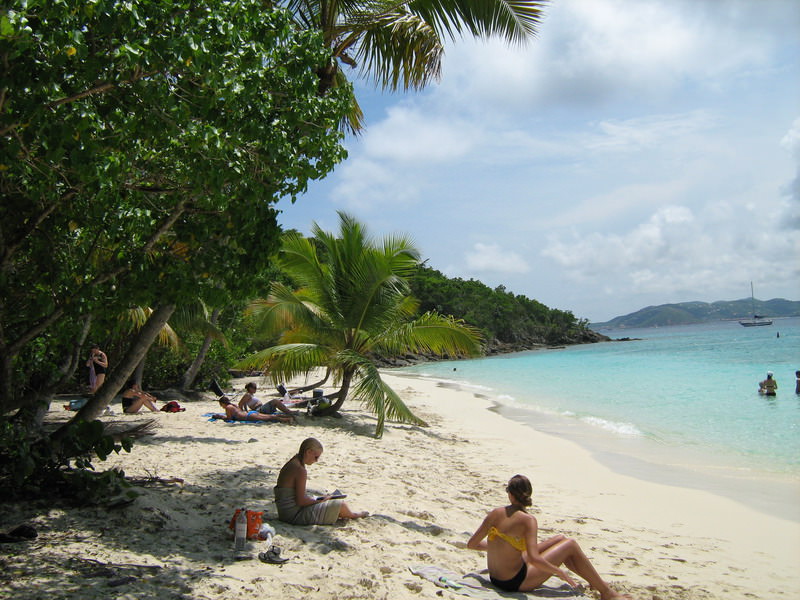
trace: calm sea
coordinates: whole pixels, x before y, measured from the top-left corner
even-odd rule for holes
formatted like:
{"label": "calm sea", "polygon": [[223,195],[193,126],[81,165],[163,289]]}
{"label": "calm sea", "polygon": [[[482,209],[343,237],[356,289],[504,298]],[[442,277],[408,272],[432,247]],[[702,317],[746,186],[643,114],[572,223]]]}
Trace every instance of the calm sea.
{"label": "calm sea", "polygon": [[[776,319],[773,326],[746,328],[733,321],[688,326],[602,331],[611,338],[628,337],[641,339],[527,352],[478,359],[421,364],[398,371],[462,386],[496,401],[498,411],[544,432],[568,437],[590,448],[600,460],[621,472],[670,484],[702,488],[736,498],[765,511],[800,520],[800,395],[795,395],[795,371],[800,369],[800,318]],[[756,389],[768,370],[773,372],[779,386],[777,397],[760,396]]]}

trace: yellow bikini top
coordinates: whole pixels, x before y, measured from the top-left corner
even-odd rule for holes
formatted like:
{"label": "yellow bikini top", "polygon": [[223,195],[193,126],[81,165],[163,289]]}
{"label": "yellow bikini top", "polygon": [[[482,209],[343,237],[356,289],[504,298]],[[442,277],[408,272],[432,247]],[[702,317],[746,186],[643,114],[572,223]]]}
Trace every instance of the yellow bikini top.
{"label": "yellow bikini top", "polygon": [[489,530],[487,537],[490,542],[497,537],[505,541],[520,552],[524,552],[528,549],[524,538],[520,538],[508,535],[498,530],[496,527],[492,526]]}

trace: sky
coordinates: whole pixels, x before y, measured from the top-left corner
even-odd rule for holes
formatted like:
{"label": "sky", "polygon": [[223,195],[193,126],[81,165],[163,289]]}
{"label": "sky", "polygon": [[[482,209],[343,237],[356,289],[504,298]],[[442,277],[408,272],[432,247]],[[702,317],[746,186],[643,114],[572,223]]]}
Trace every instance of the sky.
{"label": "sky", "polygon": [[337,211],[345,211],[364,223],[375,238],[400,233],[411,236],[428,265],[451,277],[478,280],[598,323],[649,306],[675,302],[729,300],[749,297],[752,280],[757,299],[785,298],[800,301],[800,0],[555,0],[547,7],[537,38],[524,46],[510,46],[502,40],[459,39],[447,44],[441,79],[418,93],[382,93],[355,72],[349,73],[366,116],[366,132],[345,139],[349,157],[294,204],[279,202],[281,226],[308,233],[314,221],[330,232],[338,229]]}

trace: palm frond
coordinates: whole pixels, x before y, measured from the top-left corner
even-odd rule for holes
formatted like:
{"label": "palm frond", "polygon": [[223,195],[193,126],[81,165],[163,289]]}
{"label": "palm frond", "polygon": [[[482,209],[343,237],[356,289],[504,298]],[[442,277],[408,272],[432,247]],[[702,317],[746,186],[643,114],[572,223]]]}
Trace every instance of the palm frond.
{"label": "palm frond", "polygon": [[439,33],[454,39],[466,33],[479,37],[500,36],[513,43],[520,43],[535,36],[543,17],[543,9],[548,4],[548,0],[414,0],[408,4],[411,12],[421,17]]}
{"label": "palm frond", "polygon": [[362,75],[371,76],[378,86],[392,90],[401,89],[420,89],[440,78],[444,47],[441,39],[434,29],[420,17],[411,13],[404,7],[393,13],[380,15],[371,26],[358,33],[358,39],[355,48],[355,57],[360,66]]}
{"label": "palm frond", "polygon": [[[412,297],[406,276],[412,273],[419,261],[419,253],[409,238],[402,236],[387,237],[378,242],[372,239],[364,226],[348,214],[341,212],[338,236],[313,225],[313,242],[296,234],[285,237],[279,259],[288,276],[303,287],[294,290],[282,284],[273,284],[271,296],[250,303],[248,313],[257,327],[273,334],[280,344],[243,359],[237,367],[268,370],[273,379],[286,379],[306,373],[314,367],[328,368],[336,381],[349,382],[351,375],[355,376],[352,390],[378,417],[378,436],[382,430],[386,418],[412,423],[423,424],[382,380],[371,357],[375,354],[392,355],[409,351],[445,353],[455,356],[477,355],[480,351],[480,337],[477,331],[454,319],[431,313],[415,318],[419,302]],[[337,402],[344,402],[351,388],[345,382]]]}
{"label": "palm frond", "polygon": [[[144,326],[150,316],[153,312],[152,308],[135,306],[129,309],[123,314],[122,319],[128,321],[130,330],[135,331]],[[158,344],[175,349],[180,348],[180,339],[176,332],[169,324],[165,324],[159,332],[156,340]]]}
{"label": "palm frond", "polygon": [[382,379],[378,370],[372,362],[365,359],[355,361],[358,365],[357,377],[353,390],[353,395],[378,417],[375,434],[379,439],[382,435],[386,419],[393,421],[426,426],[425,421],[414,415],[397,394]]}
{"label": "palm frond", "polygon": [[241,360],[234,367],[238,369],[252,369],[264,371],[268,371],[275,379],[286,380],[303,375],[318,366],[326,364],[327,353],[323,347],[315,344],[284,344],[265,349]]}
{"label": "palm frond", "polygon": [[401,323],[394,328],[386,331],[376,342],[376,349],[391,356],[407,351],[441,355],[446,354],[450,356],[478,356],[481,352],[481,336],[478,330],[466,324],[451,317],[428,312],[414,320]]}

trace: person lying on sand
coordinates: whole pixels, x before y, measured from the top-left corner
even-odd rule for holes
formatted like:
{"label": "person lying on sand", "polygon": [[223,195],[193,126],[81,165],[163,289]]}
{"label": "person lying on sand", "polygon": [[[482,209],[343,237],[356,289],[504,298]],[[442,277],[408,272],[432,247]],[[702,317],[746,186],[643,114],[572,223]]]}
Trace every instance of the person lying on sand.
{"label": "person lying on sand", "polygon": [[557,535],[541,542],[537,540],[538,526],[536,518],[525,510],[531,503],[532,488],[529,480],[524,475],[516,475],[510,479],[506,488],[510,505],[492,510],[472,536],[466,546],[471,549],[487,551],[487,564],[492,584],[505,591],[533,591],[553,575],[558,577],[574,588],[578,586],[568,573],[558,567],[563,564],[588,581],[591,587],[600,593],[601,600],[608,600],[616,598],[630,598],[611,589],[599,575],[575,540]]}
{"label": "person lying on sand", "polygon": [[254,395],[257,390],[257,384],[254,382],[248,382],[245,387],[245,391],[238,403],[238,407],[242,410],[247,411],[256,411],[262,414],[274,414],[279,411],[287,415],[295,415],[296,413],[292,411],[278,398],[274,398],[263,402]]}
{"label": "person lying on sand", "polygon": [[131,382],[126,390],[121,394],[122,402],[123,412],[127,414],[136,414],[143,406],[147,406],[153,412],[159,411],[155,404],[158,400],[156,397],[142,390],[139,384]]}
{"label": "person lying on sand", "polygon": [[294,422],[294,417],[289,415],[267,414],[262,414],[257,411],[245,411],[240,409],[225,396],[220,396],[218,402],[225,412],[225,414],[212,414],[211,418],[233,421],[274,421],[286,423],[290,423]]}
{"label": "person lying on sand", "polygon": [[281,469],[274,491],[279,520],[298,525],[325,524],[333,524],[339,519],[355,519],[368,516],[368,512],[354,512],[340,499],[332,499],[330,495],[315,497],[308,495],[306,487],[307,479],[306,465],[311,465],[318,461],[323,451],[322,444],[314,438],[308,438],[302,442],[298,453],[291,457]]}

